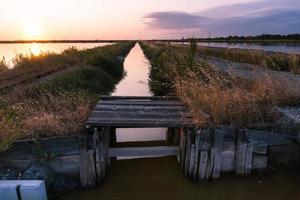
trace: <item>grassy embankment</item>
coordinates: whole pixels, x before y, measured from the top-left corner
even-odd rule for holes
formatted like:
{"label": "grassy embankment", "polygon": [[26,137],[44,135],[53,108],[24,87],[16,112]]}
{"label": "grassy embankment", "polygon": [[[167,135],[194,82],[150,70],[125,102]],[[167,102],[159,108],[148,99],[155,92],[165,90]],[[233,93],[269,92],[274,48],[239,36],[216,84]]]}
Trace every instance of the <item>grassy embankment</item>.
{"label": "grassy embankment", "polygon": [[189,49],[178,46],[172,46],[164,44],[156,44],[142,43],[141,45],[145,54],[151,62],[150,79],[150,89],[157,95],[176,95],[185,103],[192,113],[195,123],[201,127],[210,127],[226,125],[230,125],[244,128],[259,124],[273,123],[276,117],[276,106],[298,104],[300,99],[300,91],[297,93],[288,89],[283,81],[290,81],[288,80],[282,80],[278,81],[267,74],[265,79],[250,80],[237,77],[232,74],[224,73],[216,70],[203,60],[196,59],[200,50],[197,48],[195,43],[191,44]]}
{"label": "grassy embankment", "polygon": [[127,55],[134,44],[132,41],[125,43],[120,43],[108,46],[79,51],[74,48],[69,49],[60,54],[47,53],[40,56],[18,56],[15,62],[15,68],[11,70],[4,69],[0,72],[0,76],[12,73],[25,80],[46,73],[68,68],[56,74],[48,80],[36,81],[25,87],[21,87],[21,91],[17,89],[11,90],[2,90],[0,104],[0,152],[6,150],[14,140],[22,138],[35,138],[52,136],[71,135],[80,133],[84,127],[85,122],[90,111],[97,101],[100,94],[109,94],[114,88],[115,84],[121,80],[124,74],[123,63],[123,58]]}
{"label": "grassy embankment", "polygon": [[[197,50],[198,53],[203,56],[215,57],[230,61],[242,63],[246,63],[263,67],[273,70],[280,71],[286,71],[291,72],[296,74],[300,74],[300,54],[290,54],[284,53],[268,52],[260,50],[242,49],[232,49],[212,47],[198,47]],[[186,49],[189,47],[181,47]]]}

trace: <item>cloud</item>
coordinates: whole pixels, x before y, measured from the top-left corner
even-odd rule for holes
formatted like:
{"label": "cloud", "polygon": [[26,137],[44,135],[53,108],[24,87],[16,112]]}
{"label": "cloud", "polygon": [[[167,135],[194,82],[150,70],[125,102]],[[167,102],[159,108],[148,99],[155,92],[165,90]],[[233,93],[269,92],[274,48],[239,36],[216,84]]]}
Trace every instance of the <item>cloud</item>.
{"label": "cloud", "polygon": [[230,6],[217,7],[204,11],[196,13],[174,12],[154,12],[144,17],[148,21],[144,23],[150,28],[169,30],[175,30],[184,31],[188,33],[192,32],[197,34],[194,36],[199,36],[204,33],[207,34],[210,30],[214,36],[239,35],[249,35],[269,33],[270,34],[279,34],[300,33],[300,2],[293,0],[288,0],[283,4],[278,0],[265,0],[250,3],[238,4],[228,5]]}

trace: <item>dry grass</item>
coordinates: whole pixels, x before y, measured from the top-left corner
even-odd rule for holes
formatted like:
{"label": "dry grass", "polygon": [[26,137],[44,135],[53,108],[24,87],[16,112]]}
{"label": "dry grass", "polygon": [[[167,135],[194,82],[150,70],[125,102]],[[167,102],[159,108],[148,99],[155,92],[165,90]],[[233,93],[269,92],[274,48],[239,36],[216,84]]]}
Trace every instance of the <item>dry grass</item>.
{"label": "dry grass", "polygon": [[277,53],[273,52],[267,52],[259,50],[237,49],[216,48],[214,47],[202,47],[198,48],[199,55],[218,57],[227,60],[236,62],[245,63],[256,65],[270,69],[280,71],[287,71],[292,72],[298,74],[300,73],[300,55],[296,54]]}
{"label": "dry grass", "polygon": [[22,134],[22,124],[20,116],[15,112],[13,107],[10,107],[4,104],[6,104],[7,103],[0,99],[0,148],[0,152],[5,150],[9,148],[12,142],[19,138]]}
{"label": "dry grass", "polygon": [[274,122],[278,116],[276,110],[277,106],[296,105],[300,105],[300,86],[294,82],[288,74],[280,73],[268,70],[256,69],[260,71],[254,71],[252,79],[242,78],[228,72],[221,72],[204,62],[197,60],[191,67],[188,57],[189,53],[186,48],[176,46],[171,47],[166,45],[151,45],[143,44],[142,46],[147,56],[152,62],[151,75],[152,89],[161,95],[176,95],[185,103],[191,112],[195,123],[201,127],[211,127],[231,125],[235,127],[251,127],[257,124]]}
{"label": "dry grass", "polygon": [[278,80],[268,74],[264,74],[264,77],[256,80],[247,80],[236,77],[232,75],[225,75],[202,66],[198,66],[199,71],[201,71],[201,77],[199,77],[199,72],[190,71],[184,76],[177,76],[174,86],[178,97],[185,103],[192,113],[195,123],[201,126],[210,126],[231,125],[235,127],[251,127],[253,124],[273,122],[277,117],[276,108],[277,106],[298,104],[300,99],[300,88],[289,87],[291,81],[287,79],[283,79]]}
{"label": "dry grass", "polygon": [[79,134],[84,127],[87,118],[90,111],[90,107],[94,104],[95,101],[91,99],[91,97],[83,93],[78,93],[64,92],[54,95],[49,93],[45,93],[44,95],[37,98],[30,98],[20,102],[15,105],[16,109],[19,113],[23,113],[23,132],[22,137],[29,138],[35,137],[33,138],[46,137],[68,135],[74,135]]}

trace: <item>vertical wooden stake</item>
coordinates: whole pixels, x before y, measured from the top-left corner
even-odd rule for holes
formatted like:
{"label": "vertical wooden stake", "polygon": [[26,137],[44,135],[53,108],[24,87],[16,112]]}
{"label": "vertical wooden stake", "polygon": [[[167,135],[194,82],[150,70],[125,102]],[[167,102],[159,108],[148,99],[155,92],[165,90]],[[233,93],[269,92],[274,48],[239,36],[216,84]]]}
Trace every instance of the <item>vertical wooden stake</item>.
{"label": "vertical wooden stake", "polygon": [[95,154],[95,163],[96,175],[96,179],[98,183],[101,183],[101,168],[100,157],[100,153],[101,149],[100,148],[99,133],[99,131],[100,133],[99,128],[94,128],[93,142],[93,146]]}
{"label": "vertical wooden stake", "polygon": [[185,129],[186,135],[186,148],[184,169],[184,175],[188,177],[189,173],[190,160],[191,150],[191,135],[189,130],[188,129],[188,128]]}
{"label": "vertical wooden stake", "polygon": [[248,141],[247,148],[245,162],[245,174],[247,175],[251,174],[252,167],[252,163],[253,147],[253,143],[249,142]]}
{"label": "vertical wooden stake", "polygon": [[219,178],[221,170],[222,153],[223,141],[223,134],[222,130],[218,129],[215,129],[214,132],[213,149],[214,147],[214,157],[212,173],[212,178]]}
{"label": "vertical wooden stake", "polygon": [[180,128],[180,141],[181,141],[180,145],[181,143],[180,148],[181,146],[180,150],[181,148],[180,162],[181,170],[184,171],[185,158],[186,146],[186,136],[184,132],[183,128]]}
{"label": "vertical wooden stake", "polygon": [[95,161],[95,154],[94,150],[89,150],[87,153],[87,159],[88,157],[87,162],[88,160],[87,165],[87,178],[88,186],[95,186],[96,184],[96,178]]}
{"label": "vertical wooden stake", "polygon": [[79,143],[80,147],[79,152],[79,167],[80,179],[81,185],[82,187],[86,187],[88,184],[88,179],[87,170],[88,166],[87,151],[87,140],[86,135],[82,134],[79,137]]}
{"label": "vertical wooden stake", "polygon": [[247,138],[246,134],[247,134],[245,129],[241,130],[239,130],[237,138],[236,147],[236,155],[235,166],[235,170],[236,174],[240,175],[244,175],[245,173],[246,158],[247,144]]}

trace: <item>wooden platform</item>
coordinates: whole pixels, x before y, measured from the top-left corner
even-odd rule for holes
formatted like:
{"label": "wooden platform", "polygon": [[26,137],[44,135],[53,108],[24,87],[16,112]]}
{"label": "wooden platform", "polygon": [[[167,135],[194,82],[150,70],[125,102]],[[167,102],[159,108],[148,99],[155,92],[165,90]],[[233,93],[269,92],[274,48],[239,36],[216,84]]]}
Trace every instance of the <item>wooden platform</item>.
{"label": "wooden platform", "polygon": [[187,110],[185,107],[177,98],[173,97],[151,96],[147,97],[137,96],[102,96],[97,105],[89,117],[87,123],[88,127],[105,127],[128,128],[153,127],[181,127],[188,126],[192,124],[189,112]]}

